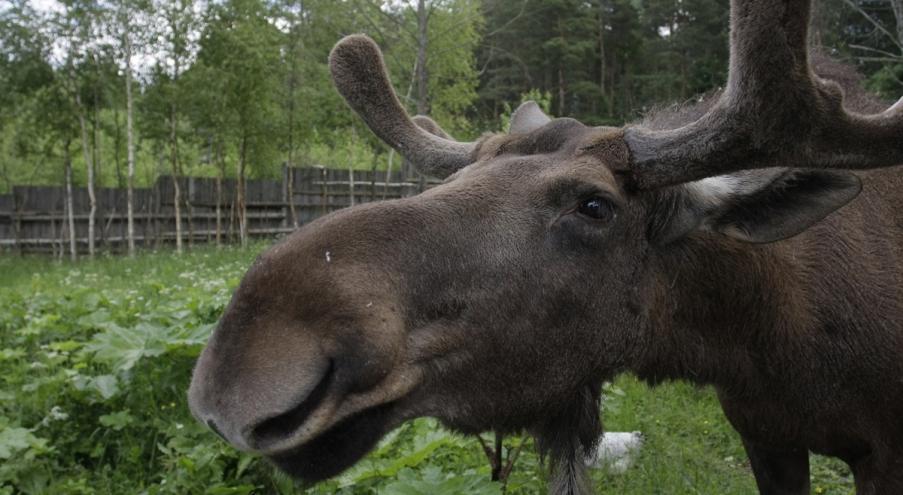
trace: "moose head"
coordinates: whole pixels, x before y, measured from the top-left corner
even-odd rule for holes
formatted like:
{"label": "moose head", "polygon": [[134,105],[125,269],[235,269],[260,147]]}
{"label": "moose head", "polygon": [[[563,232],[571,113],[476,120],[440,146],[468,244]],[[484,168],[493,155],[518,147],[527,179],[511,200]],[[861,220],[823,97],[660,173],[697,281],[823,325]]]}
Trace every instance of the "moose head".
{"label": "moose head", "polygon": [[[590,127],[570,118],[549,119],[533,102],[522,105],[513,115],[509,132],[466,143],[454,141],[426,118],[409,119],[392,90],[378,47],[360,34],[341,39],[329,58],[337,90],[377,135],[423,171],[446,181],[416,197],[366,204],[342,210],[309,223],[259,256],[245,275],[198,362],[189,394],[192,412],[235,447],[265,455],[287,472],[310,481],[334,476],[360,459],[390,430],[411,417],[430,416],[463,433],[530,431],[556,467],[556,493],[579,492],[585,484],[579,466],[601,433],[598,410],[601,382],[624,370],[639,370],[663,363],[682,327],[729,324],[734,305],[777,304],[779,297],[760,299],[776,282],[761,266],[779,270],[780,262],[758,262],[774,254],[779,241],[798,235],[857,197],[861,179],[844,168],[883,167],[903,162],[903,101],[878,114],[858,114],[844,108],[841,88],[813,74],[806,49],[808,0],[732,0],[730,72],[726,89],[699,119],[666,129],[652,122],[620,128]],[[690,311],[676,299],[688,291],[706,291],[712,306]],[[785,314],[768,308],[756,316],[763,326],[785,320]],[[707,272],[676,288],[677,279],[693,269]],[[742,280],[744,290],[718,290]],[[706,290],[706,276],[719,280]]]}

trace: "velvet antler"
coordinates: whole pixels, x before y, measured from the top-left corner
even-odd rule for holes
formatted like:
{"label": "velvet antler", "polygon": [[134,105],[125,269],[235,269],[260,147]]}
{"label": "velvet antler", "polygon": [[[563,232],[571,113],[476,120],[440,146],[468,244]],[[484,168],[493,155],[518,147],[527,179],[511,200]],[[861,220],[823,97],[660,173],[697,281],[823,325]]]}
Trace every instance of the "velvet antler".
{"label": "velvet antler", "polygon": [[630,173],[637,188],[651,189],[741,170],[776,166],[854,169],[875,168],[903,164],[903,98],[881,114],[863,115],[844,110],[843,92],[837,84],[817,78],[810,67],[807,46],[810,0],[731,0],[730,67],[727,86],[717,103],[697,121],[675,130],[655,131],[639,126],[627,126],[624,137],[630,150]]}
{"label": "velvet antler", "polygon": [[414,123],[401,105],[391,85],[380,50],[370,37],[362,35],[350,35],[339,41],[330,54],[329,63],[335,85],[350,107],[361,117],[374,133],[416,166],[421,172],[438,177],[444,177],[473,162],[475,144],[455,141],[427,131]]}

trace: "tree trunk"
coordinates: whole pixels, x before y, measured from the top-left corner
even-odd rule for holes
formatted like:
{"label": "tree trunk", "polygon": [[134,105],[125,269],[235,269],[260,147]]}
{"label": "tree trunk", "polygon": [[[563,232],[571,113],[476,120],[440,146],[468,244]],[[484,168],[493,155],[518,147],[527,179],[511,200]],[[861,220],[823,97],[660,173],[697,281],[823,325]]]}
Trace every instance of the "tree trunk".
{"label": "tree trunk", "polygon": [[221,247],[222,223],[222,217],[221,208],[223,197],[223,182],[225,174],[225,161],[222,148],[222,142],[217,142],[217,152],[216,152],[219,171],[216,180],[216,202],[215,213],[216,217],[215,238],[216,246]]}
{"label": "tree trunk", "polygon": [[608,113],[610,116],[614,116],[616,77],[617,72],[618,74],[618,66],[617,64],[618,60],[615,55],[610,62],[609,67],[610,78],[609,79],[607,101],[608,107]]}
{"label": "tree trunk", "polygon": [[827,12],[823,5],[825,1],[821,0],[813,0],[811,7],[811,12],[809,30],[809,39],[808,41],[811,46],[822,47],[823,46],[823,33],[826,27],[826,20]]}
{"label": "tree trunk", "polygon": [[93,258],[95,250],[94,236],[96,207],[96,198],[94,188],[94,167],[91,156],[92,154],[89,148],[89,143],[87,126],[84,108],[82,104],[80,96],[76,89],[75,97],[81,134],[82,148],[87,170],[87,186],[90,207],[88,221],[88,245],[89,257]]}
{"label": "tree trunk", "polygon": [[425,0],[418,0],[417,15],[417,61],[416,65],[417,69],[416,73],[417,95],[417,113],[421,115],[429,115],[430,109],[428,92],[429,74],[427,65],[428,35],[428,27],[429,13],[426,7]]}
{"label": "tree trunk", "polygon": [[239,231],[240,243],[242,247],[246,247],[248,234],[247,227],[245,188],[245,167],[247,140],[247,136],[242,136],[240,145],[238,165],[237,196],[237,203],[239,226]]}
{"label": "tree trunk", "polygon": [[177,254],[181,254],[183,250],[181,214],[181,190],[179,182],[179,169],[178,164],[176,119],[175,104],[170,104],[170,150],[171,168],[173,176],[173,192],[174,214],[176,234],[176,250]]}
{"label": "tree trunk", "polygon": [[[289,88],[288,115],[288,139],[287,162],[287,168],[285,176],[286,184],[286,192],[291,224],[294,229],[298,227],[297,213],[294,202],[294,136],[295,96],[298,80],[298,54],[292,53],[290,57],[291,65],[290,73],[288,83]],[[293,49],[297,49],[298,38],[297,34],[298,26],[294,26],[292,30]]]}
{"label": "tree trunk", "polygon": [[606,74],[605,44],[604,40],[605,28],[605,4],[606,0],[598,0],[599,8],[599,54],[600,74],[599,81],[600,95],[605,98],[606,92],[606,86],[605,82]]}
{"label": "tree trunk", "polygon": [[[92,59],[98,80],[93,85],[92,91],[94,99],[93,104],[92,135],[92,166],[89,172],[88,182],[89,196],[91,199],[91,211],[89,219],[89,224],[95,221],[94,218],[96,214],[96,199],[94,190],[97,177],[102,177],[101,172],[101,154],[100,156],[101,144],[100,120],[99,109],[101,104],[98,92],[98,88],[102,83],[100,71],[96,53],[92,53]],[[92,246],[94,240],[93,229],[91,226],[92,234],[90,235],[89,246],[90,257],[94,257],[94,250]],[[103,229],[101,229],[101,242],[105,243],[105,235]]]}
{"label": "tree trunk", "polygon": [[125,26],[125,42],[126,52],[125,57],[126,67],[125,82],[126,86],[127,122],[127,224],[128,252],[129,256],[135,256],[134,213],[134,185],[135,167],[133,117],[133,104],[132,87],[131,46],[129,25],[126,21]]}
{"label": "tree trunk", "polygon": [[72,180],[72,166],[70,150],[70,141],[67,139],[64,146],[64,161],[66,189],[66,206],[68,223],[69,237],[70,259],[76,262],[77,256],[76,235],[74,218]]}
{"label": "tree trunk", "polygon": [[[426,6],[425,0],[418,0],[417,15],[417,50],[416,69],[417,103],[417,113],[421,115],[429,115],[431,111],[429,97],[428,43],[429,45],[428,30],[428,25],[430,13]],[[403,164],[407,163],[409,168],[408,174],[414,171],[421,182],[425,179],[423,175],[411,162],[403,161]]]}
{"label": "tree trunk", "polygon": [[[100,116],[99,112],[100,104],[100,96],[98,95],[97,86],[102,83],[99,80],[93,84],[93,95],[94,99],[93,104],[92,133],[92,159],[96,176],[102,177],[101,144]],[[95,64],[97,64],[96,57]]]}
{"label": "tree trunk", "polygon": [[116,186],[119,190],[125,187],[125,180],[122,172],[121,161],[122,127],[119,119],[120,117],[118,103],[113,105],[113,121],[115,126],[115,130],[113,138],[113,159],[116,178]]}
{"label": "tree trunk", "polygon": [[558,79],[558,104],[559,102],[558,115],[559,117],[563,117],[565,114],[565,97],[566,99],[565,82],[563,68],[559,61],[558,72],[557,71]]}

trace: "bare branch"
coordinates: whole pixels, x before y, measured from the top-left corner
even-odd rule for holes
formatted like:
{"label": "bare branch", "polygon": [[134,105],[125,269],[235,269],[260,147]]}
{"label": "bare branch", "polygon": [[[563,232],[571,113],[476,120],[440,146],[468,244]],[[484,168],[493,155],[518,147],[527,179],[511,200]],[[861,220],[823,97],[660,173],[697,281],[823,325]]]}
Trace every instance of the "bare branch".
{"label": "bare branch", "polygon": [[520,19],[524,15],[528,0],[522,0],[520,11],[516,15],[512,17],[501,26],[494,30],[486,34],[485,37],[490,37],[494,36],[499,33],[505,31],[509,27]]}
{"label": "bare branch", "polygon": [[891,58],[893,60],[899,60],[903,61],[903,55],[897,54],[874,48],[861,45],[854,44],[850,44],[849,47],[855,49],[877,53]]}
{"label": "bare branch", "polygon": [[901,45],[902,41],[897,39],[897,37],[889,31],[880,23],[871,16],[860,6],[852,0],[843,0],[847,5],[857,11],[877,29],[888,37],[901,52],[903,55],[903,45]]}
{"label": "bare branch", "polygon": [[903,62],[903,56],[887,57],[875,57],[859,56],[855,58],[860,61],[867,62],[895,63]]}

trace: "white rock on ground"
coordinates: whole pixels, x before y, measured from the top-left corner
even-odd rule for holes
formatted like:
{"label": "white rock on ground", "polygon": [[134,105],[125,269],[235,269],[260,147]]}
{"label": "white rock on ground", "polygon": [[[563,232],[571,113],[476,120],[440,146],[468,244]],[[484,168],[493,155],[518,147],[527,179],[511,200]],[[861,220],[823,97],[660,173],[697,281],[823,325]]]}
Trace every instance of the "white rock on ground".
{"label": "white rock on ground", "polygon": [[585,459],[587,466],[595,468],[608,468],[610,472],[619,474],[624,472],[632,465],[637,454],[643,443],[644,439],[640,431],[632,432],[607,432],[603,434],[596,454]]}

